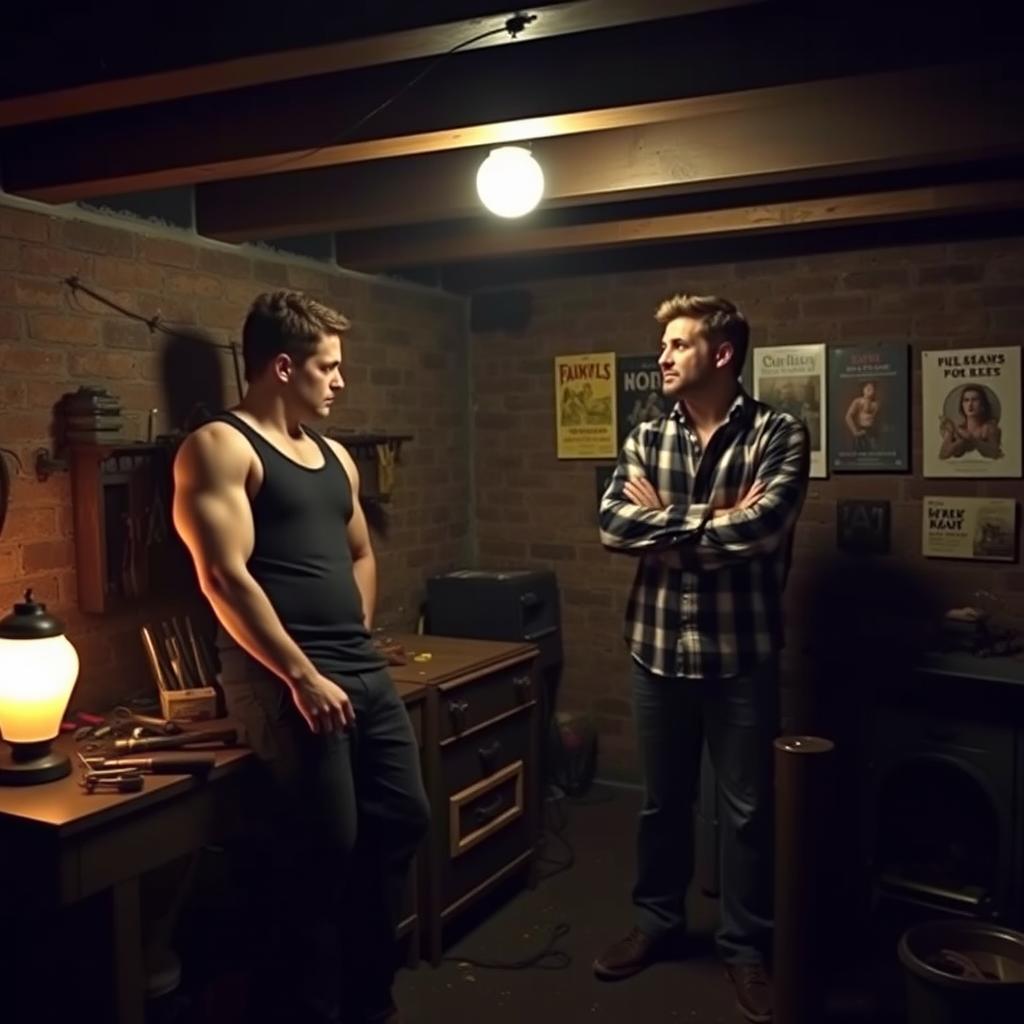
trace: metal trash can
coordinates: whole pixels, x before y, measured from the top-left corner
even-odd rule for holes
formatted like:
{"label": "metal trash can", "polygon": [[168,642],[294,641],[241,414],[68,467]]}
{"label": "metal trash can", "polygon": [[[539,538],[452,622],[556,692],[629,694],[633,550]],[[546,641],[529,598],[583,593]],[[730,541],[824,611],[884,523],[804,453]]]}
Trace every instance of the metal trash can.
{"label": "metal trash can", "polygon": [[1024,1020],[1024,934],[990,922],[970,920],[940,920],[917,924],[904,932],[898,944],[898,954],[905,971],[907,990],[909,1024],[1015,1024]]}

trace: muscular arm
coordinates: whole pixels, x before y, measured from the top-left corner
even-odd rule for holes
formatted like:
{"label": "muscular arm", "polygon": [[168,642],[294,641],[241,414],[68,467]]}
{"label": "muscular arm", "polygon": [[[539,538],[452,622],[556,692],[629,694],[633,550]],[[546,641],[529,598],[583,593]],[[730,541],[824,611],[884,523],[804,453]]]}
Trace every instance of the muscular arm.
{"label": "muscular arm", "polygon": [[182,445],[175,460],[173,515],[175,527],[191,553],[201,588],[225,629],[244,650],[291,686],[317,674],[315,668],[285,630],[266,593],[248,572],[247,561],[253,550],[254,530],[251,509],[245,487],[251,457],[246,444],[232,427],[214,422],[191,434]]}
{"label": "muscular arm", "polygon": [[347,540],[353,562],[353,573],[361,598],[365,627],[371,631],[377,592],[377,578],[375,556],[371,544],[368,526],[359,498],[359,477],[358,470],[352,457],[342,445],[328,438],[328,442],[336,453],[350,480],[353,503],[353,513],[347,526]]}

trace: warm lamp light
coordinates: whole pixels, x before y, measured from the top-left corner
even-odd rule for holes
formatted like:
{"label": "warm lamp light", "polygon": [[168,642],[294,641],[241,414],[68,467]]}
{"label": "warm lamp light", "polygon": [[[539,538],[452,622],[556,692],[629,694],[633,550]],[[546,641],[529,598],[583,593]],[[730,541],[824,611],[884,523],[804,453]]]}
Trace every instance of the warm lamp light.
{"label": "warm lamp light", "polygon": [[0,621],[0,737],[11,746],[10,754],[0,752],[0,785],[28,785],[62,778],[70,773],[69,757],[51,751],[51,743],[56,738],[78,674],[79,662],[76,651],[64,635],[62,624],[47,613],[45,605],[32,601],[32,591],[27,590],[24,602],[14,604],[14,612]]}
{"label": "warm lamp light", "polygon": [[499,216],[507,218],[521,217],[535,208],[543,195],[544,187],[544,176],[541,167],[528,149],[517,146],[506,146],[493,149],[478,169],[476,181],[478,194],[487,209]]}

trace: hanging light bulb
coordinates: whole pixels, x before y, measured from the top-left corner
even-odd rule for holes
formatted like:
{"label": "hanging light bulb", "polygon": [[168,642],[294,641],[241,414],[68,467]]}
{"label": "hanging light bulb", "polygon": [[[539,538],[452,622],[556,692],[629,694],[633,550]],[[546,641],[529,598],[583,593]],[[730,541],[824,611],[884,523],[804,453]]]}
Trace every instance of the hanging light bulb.
{"label": "hanging light bulb", "polygon": [[507,218],[521,217],[535,208],[543,195],[544,177],[541,167],[528,149],[520,146],[504,146],[491,151],[478,170],[476,180],[478,195],[486,207],[496,215]]}

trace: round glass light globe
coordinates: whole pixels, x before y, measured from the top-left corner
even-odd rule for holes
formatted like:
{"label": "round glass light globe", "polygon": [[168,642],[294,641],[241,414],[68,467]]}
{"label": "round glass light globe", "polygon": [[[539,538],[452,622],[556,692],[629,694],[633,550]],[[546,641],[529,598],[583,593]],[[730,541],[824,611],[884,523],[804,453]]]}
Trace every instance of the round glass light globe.
{"label": "round glass light globe", "polygon": [[505,146],[493,150],[483,162],[477,172],[476,184],[479,197],[486,207],[496,215],[507,218],[521,217],[535,208],[543,195],[544,185],[543,170],[527,148],[515,146]]}

